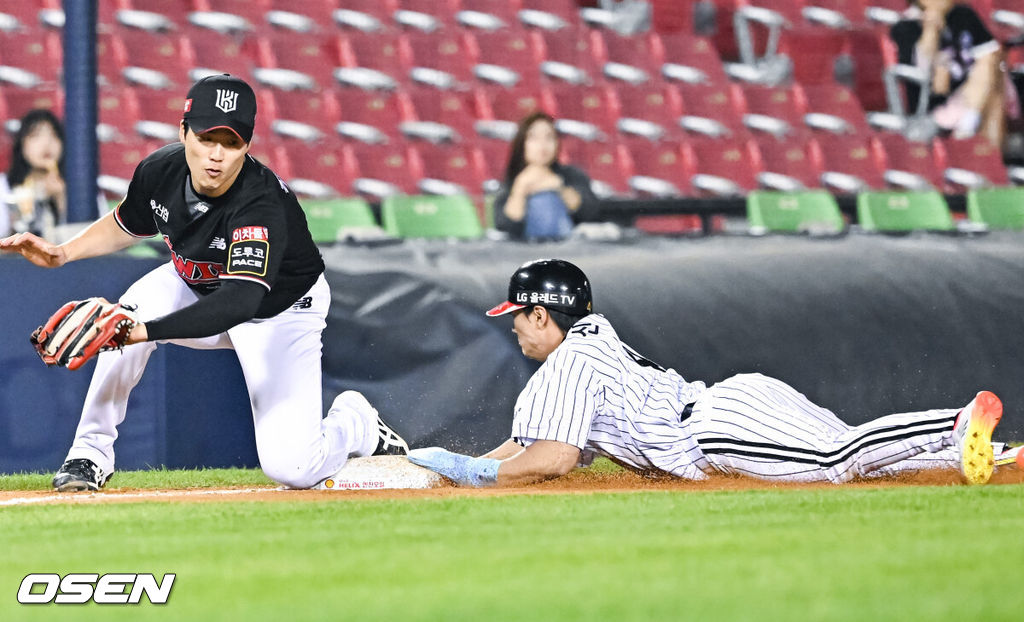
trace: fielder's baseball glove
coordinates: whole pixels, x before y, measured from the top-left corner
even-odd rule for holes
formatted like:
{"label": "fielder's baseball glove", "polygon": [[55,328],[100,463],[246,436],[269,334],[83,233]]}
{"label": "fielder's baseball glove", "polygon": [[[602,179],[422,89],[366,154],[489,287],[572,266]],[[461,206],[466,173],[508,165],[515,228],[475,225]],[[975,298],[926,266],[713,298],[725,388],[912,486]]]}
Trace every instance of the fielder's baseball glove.
{"label": "fielder's baseball glove", "polygon": [[99,352],[123,348],[132,329],[138,322],[134,307],[117,303],[111,303],[102,298],[95,297],[80,301],[68,302],[49,318],[47,322],[32,333],[30,340],[45,364],[52,366],[61,366],[73,370],[78,369]]}

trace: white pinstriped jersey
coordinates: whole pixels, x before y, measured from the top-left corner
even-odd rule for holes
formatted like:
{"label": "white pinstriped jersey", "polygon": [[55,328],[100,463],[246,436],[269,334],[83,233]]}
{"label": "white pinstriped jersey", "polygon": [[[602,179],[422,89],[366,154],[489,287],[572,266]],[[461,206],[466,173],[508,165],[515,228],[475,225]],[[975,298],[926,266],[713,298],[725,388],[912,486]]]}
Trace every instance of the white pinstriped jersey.
{"label": "white pinstriped jersey", "polygon": [[662,470],[685,478],[698,479],[706,477],[701,467],[707,464],[680,416],[685,406],[697,400],[706,390],[704,382],[689,383],[673,370],[666,370],[643,358],[621,341],[608,321],[602,315],[590,314],[570,328],[565,338],[533,376],[519,396],[515,406],[512,436],[525,446],[537,440],[554,440],[576,446],[582,450],[581,463],[588,464],[597,453],[638,470]]}

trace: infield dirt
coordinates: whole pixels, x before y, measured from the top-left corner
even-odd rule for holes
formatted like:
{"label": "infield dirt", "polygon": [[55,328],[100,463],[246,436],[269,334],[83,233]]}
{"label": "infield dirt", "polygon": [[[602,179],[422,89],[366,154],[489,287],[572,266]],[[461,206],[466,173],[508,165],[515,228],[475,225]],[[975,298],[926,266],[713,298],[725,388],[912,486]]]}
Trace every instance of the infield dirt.
{"label": "infield dirt", "polygon": [[[506,488],[473,489],[450,486],[419,490],[293,490],[274,487],[249,487],[169,489],[112,488],[96,493],[55,493],[49,490],[0,492],[0,506],[52,504],[167,502],[202,502],[275,501],[308,502],[377,500],[423,498],[484,497],[509,495],[620,493],[662,491],[677,492],[700,492],[757,490],[824,489],[841,487],[831,483],[778,483],[742,477],[715,477],[698,482],[667,477],[647,477],[629,472],[597,473],[581,468],[559,479],[529,486]],[[875,488],[910,486],[931,486],[962,485],[959,474],[954,471],[925,471],[899,477],[876,478],[840,485],[844,487]],[[1024,484],[1024,472],[1011,466],[997,469],[988,485]]]}

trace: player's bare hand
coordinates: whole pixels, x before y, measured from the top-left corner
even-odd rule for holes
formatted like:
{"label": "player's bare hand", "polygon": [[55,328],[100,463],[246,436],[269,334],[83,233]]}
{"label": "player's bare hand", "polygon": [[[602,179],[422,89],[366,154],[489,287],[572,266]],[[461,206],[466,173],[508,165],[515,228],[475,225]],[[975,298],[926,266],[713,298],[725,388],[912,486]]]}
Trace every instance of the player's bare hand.
{"label": "player's bare hand", "polygon": [[13,253],[19,253],[32,263],[40,267],[53,268],[63,266],[67,261],[67,255],[62,247],[51,243],[29,232],[24,232],[0,239],[0,252]]}

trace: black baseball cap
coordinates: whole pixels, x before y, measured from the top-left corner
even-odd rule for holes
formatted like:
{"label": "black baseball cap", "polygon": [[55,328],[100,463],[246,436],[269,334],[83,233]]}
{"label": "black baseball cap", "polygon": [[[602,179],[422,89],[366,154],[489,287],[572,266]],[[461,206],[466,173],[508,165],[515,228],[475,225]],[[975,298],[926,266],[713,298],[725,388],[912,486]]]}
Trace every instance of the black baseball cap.
{"label": "black baseball cap", "polygon": [[227,74],[219,74],[203,78],[193,84],[186,97],[183,119],[188,122],[190,128],[197,134],[220,128],[227,128],[240,137],[244,142],[249,143],[253,133],[257,108],[256,98],[253,90],[243,79]]}
{"label": "black baseball cap", "polygon": [[535,305],[558,311],[575,316],[584,316],[592,313],[592,295],[589,281],[581,269],[570,262],[558,259],[542,259],[526,263],[519,267],[510,279],[507,300],[486,312],[487,316],[494,317]]}

